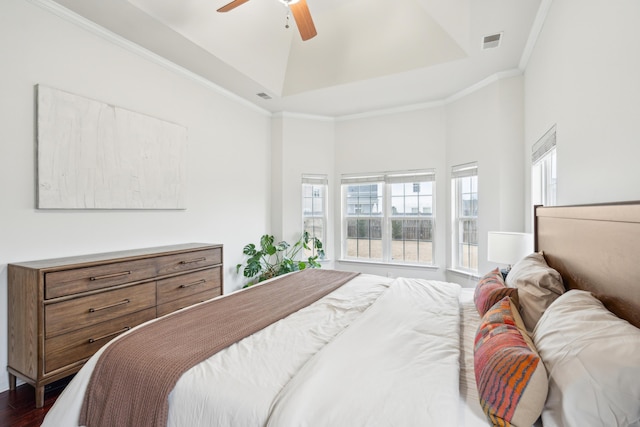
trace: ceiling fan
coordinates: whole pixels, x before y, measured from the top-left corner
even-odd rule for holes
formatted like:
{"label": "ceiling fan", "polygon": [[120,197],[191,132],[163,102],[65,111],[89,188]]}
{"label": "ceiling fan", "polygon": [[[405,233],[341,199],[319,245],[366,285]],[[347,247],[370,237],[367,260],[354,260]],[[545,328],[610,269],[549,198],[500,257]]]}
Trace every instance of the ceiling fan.
{"label": "ceiling fan", "polygon": [[[279,0],[289,8],[293,15],[300,34],[303,41],[310,39],[317,35],[316,29],[306,2],[306,0]],[[245,3],[250,0],[234,0],[219,9],[216,12],[227,12]]]}

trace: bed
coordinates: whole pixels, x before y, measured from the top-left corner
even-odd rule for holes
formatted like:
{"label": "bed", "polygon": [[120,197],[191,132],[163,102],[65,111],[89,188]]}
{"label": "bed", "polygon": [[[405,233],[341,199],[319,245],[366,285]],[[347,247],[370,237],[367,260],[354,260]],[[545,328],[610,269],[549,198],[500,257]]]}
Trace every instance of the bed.
{"label": "bed", "polygon": [[[101,358],[145,328],[171,320],[160,318],[120,336],[93,356],[65,389],[45,419],[43,426],[126,425],[113,415],[126,405],[130,425],[209,426],[394,426],[439,425],[484,426],[490,421],[496,425],[640,425],[640,318],[639,266],[636,259],[640,248],[640,203],[535,209],[536,252],[512,268],[505,282],[495,269],[484,276],[475,289],[463,289],[457,284],[408,278],[394,279],[360,273],[301,309],[295,307],[268,326],[250,333],[185,370],[167,391],[165,402],[145,403],[147,409],[139,410],[137,399],[146,400],[150,385],[155,383],[161,361],[140,359],[140,367],[154,365],[157,370],[138,374],[126,362],[128,372],[121,376],[136,384],[138,397],[121,399],[108,406],[110,381],[120,374],[114,371],[96,388],[93,372],[100,372]],[[268,292],[313,272],[294,273],[184,310],[170,316],[202,316],[207,308],[237,304],[251,292]],[[607,363],[602,373],[582,372],[566,362],[577,359],[557,356],[579,350],[587,354],[600,347],[606,350],[602,360],[596,357],[596,366]],[[566,334],[587,330],[584,325],[603,325],[604,342],[582,348],[566,348]],[[524,366],[516,373],[510,372],[506,382],[521,374],[520,389],[498,387],[503,397],[496,400],[494,385],[504,378],[504,347],[511,358],[517,346],[516,358],[505,366]],[[531,283],[531,263],[539,259],[562,285],[560,290]],[[539,312],[537,318],[522,308],[532,297]],[[103,406],[119,409],[99,411],[101,416],[92,416],[87,408]],[[574,321],[576,306],[593,317]],[[503,336],[520,339],[519,344],[505,346]],[[153,415],[135,419],[140,413]]]}

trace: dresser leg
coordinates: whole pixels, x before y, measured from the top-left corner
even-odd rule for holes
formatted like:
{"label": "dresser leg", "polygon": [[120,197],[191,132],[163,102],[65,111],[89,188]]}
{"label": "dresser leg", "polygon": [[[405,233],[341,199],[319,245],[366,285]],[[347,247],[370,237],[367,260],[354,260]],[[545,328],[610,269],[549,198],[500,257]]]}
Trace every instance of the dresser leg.
{"label": "dresser leg", "polygon": [[38,386],[40,387],[35,387],[35,400],[36,408],[42,408],[44,405],[44,391],[45,387],[43,386]]}
{"label": "dresser leg", "polygon": [[16,388],[16,376],[10,373],[9,374],[9,389],[11,390],[15,390]]}

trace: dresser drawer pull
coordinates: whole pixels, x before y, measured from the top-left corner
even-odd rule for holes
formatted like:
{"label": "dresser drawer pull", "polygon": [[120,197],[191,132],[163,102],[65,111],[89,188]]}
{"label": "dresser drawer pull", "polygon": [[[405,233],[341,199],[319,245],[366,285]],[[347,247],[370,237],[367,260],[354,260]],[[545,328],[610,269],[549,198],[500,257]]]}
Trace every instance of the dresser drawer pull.
{"label": "dresser drawer pull", "polygon": [[194,286],[205,283],[206,281],[205,279],[201,279],[201,280],[191,283],[187,284],[183,284],[178,287],[180,288],[187,288],[193,286]]}
{"label": "dresser drawer pull", "polygon": [[101,340],[115,336],[127,331],[131,329],[132,328],[127,326],[121,330],[108,334],[102,336],[97,338],[90,338],[88,341],[90,344],[95,342]]}
{"label": "dresser drawer pull", "polygon": [[198,263],[196,262],[205,261],[206,259],[206,257],[205,257],[196,258],[196,259],[180,261],[180,264],[184,265],[185,264]]}
{"label": "dresser drawer pull", "polygon": [[128,304],[130,301],[129,299],[125,299],[125,300],[109,305],[101,307],[95,308],[89,308],[89,312],[91,313],[107,309],[122,305]]}
{"label": "dresser drawer pull", "polygon": [[122,272],[110,274],[99,276],[90,277],[90,280],[93,281],[117,277],[124,276],[131,274],[131,271],[124,271],[126,272]]}

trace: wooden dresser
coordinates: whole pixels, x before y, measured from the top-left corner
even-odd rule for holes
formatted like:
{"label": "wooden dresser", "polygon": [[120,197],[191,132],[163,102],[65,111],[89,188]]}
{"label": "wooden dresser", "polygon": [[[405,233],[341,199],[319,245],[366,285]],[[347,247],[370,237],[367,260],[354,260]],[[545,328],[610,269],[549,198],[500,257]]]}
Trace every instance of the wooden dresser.
{"label": "wooden dresser", "polygon": [[143,322],[222,294],[223,284],[223,245],[192,243],[186,244],[10,264],[8,266],[8,365],[10,388],[15,390],[17,377],[33,385],[36,391],[36,407],[43,407],[45,385],[77,372],[91,355],[111,339]]}

